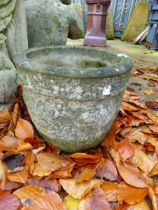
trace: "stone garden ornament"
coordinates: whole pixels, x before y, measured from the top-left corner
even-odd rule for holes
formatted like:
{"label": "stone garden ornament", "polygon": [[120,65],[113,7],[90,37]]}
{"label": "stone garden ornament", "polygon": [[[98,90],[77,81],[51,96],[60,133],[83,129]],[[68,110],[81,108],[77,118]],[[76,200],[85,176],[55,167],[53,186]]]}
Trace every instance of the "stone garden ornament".
{"label": "stone garden ornament", "polygon": [[28,48],[27,40],[26,23],[25,9],[24,2],[23,0],[0,0],[0,108],[7,106],[13,96],[15,92],[16,86],[16,70],[11,60],[15,55],[16,54],[25,50]]}
{"label": "stone garden ornament", "polygon": [[[56,0],[26,0],[26,7],[27,17],[28,31],[29,47],[51,46],[52,45],[65,45],[67,40],[68,36],[73,39],[77,39],[83,37],[84,31],[83,14],[82,16],[81,6],[73,4],[69,5],[65,5],[71,3],[67,0],[62,0],[64,1]],[[67,4],[62,4],[65,3]]]}

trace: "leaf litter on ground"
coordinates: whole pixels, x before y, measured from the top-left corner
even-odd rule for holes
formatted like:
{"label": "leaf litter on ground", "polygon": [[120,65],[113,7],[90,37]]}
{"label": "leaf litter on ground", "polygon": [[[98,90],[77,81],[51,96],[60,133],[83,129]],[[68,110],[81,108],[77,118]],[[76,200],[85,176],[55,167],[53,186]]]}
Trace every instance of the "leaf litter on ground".
{"label": "leaf litter on ground", "polygon": [[[44,142],[38,135],[32,123],[22,98],[22,95],[18,96],[10,109],[5,109],[0,111],[0,209],[6,210],[14,210],[18,209],[25,210],[103,210],[158,210],[158,184],[157,180],[158,172],[158,120],[157,113],[150,114],[149,109],[157,110],[158,103],[158,99],[144,103],[141,102],[141,96],[137,93],[129,91],[125,91],[119,113],[109,132],[101,144],[95,148],[88,150],[90,151],[71,154],[64,153],[57,148]],[[143,71],[147,71],[151,81],[158,82],[157,67],[150,67],[143,65],[136,69],[134,75],[143,74]],[[155,91],[147,91],[144,93],[149,94]]]}

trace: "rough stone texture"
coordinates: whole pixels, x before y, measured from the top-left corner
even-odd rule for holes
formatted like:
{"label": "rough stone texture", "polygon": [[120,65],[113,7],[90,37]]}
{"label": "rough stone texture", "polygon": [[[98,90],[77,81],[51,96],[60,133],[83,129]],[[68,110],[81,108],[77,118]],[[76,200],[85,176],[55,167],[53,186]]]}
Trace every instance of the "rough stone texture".
{"label": "rough stone texture", "polygon": [[38,47],[42,46],[59,45],[65,45],[68,36],[69,28],[71,28],[71,26],[75,29],[76,27],[76,33],[75,38],[80,38],[83,36],[84,30],[83,19],[78,12],[74,9],[73,5],[67,5],[63,4],[60,0],[28,0],[26,1],[27,5],[27,13],[28,31],[29,47]]}
{"label": "rough stone texture", "polygon": [[7,38],[7,48],[9,52],[10,57],[13,58],[16,54],[28,49],[27,29],[26,16],[25,5],[25,1],[23,0],[15,0],[17,1],[15,7],[12,20],[8,28],[7,29],[7,34],[6,32]]}
{"label": "rough stone texture", "polygon": [[27,28],[26,24],[26,20],[25,9],[24,0],[0,0],[0,109],[9,106],[11,100],[14,96],[15,91],[16,87],[16,71],[14,66],[11,60],[14,56],[16,53],[20,53],[24,50],[28,49],[27,35],[26,28]]}
{"label": "rough stone texture", "polygon": [[53,48],[45,48],[30,50],[27,54],[19,56],[15,59],[18,73],[18,81],[23,87],[24,99],[29,111],[31,117],[37,129],[43,138],[47,141],[67,152],[72,152],[81,151],[95,146],[100,143],[110,128],[117,115],[122,95],[125,90],[132,64],[129,59],[121,55],[117,55],[106,52],[101,49],[66,47],[59,47]]}
{"label": "rough stone texture", "polygon": [[0,53],[0,108],[1,106],[4,107],[6,102],[7,104],[11,99],[13,96],[15,92],[16,86],[16,71],[13,64],[12,63],[6,55],[1,52]]}

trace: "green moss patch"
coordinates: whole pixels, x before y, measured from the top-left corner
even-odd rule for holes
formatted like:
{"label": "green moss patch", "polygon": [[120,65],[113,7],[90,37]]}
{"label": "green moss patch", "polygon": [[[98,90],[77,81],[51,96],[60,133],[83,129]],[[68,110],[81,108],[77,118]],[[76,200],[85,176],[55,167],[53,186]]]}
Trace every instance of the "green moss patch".
{"label": "green moss patch", "polygon": [[127,25],[121,38],[123,39],[121,40],[132,41],[142,32],[144,28],[147,23],[148,17],[148,3],[144,2],[146,3],[138,3],[135,8],[131,16]]}
{"label": "green moss patch", "polygon": [[107,18],[106,29],[106,38],[109,40],[113,40],[114,38],[114,33],[113,22],[113,18],[111,9],[109,9]]}

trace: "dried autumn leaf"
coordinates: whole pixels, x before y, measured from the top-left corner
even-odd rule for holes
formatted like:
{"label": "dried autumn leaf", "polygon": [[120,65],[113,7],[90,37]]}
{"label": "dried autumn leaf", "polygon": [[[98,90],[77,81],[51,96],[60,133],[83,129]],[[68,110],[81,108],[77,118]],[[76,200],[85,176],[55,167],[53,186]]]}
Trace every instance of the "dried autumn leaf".
{"label": "dried autumn leaf", "polygon": [[137,203],[141,201],[147,196],[148,192],[148,188],[139,188],[133,187],[129,185],[126,185],[125,183],[121,183],[123,184],[118,185],[118,192],[117,197],[119,202],[125,201],[127,203],[132,205]]}
{"label": "dried autumn leaf", "polygon": [[149,108],[149,109],[157,111],[158,109],[158,103],[154,101],[147,101],[146,104],[147,108]]}
{"label": "dried autumn leaf", "polygon": [[158,175],[158,163],[156,163],[153,168],[150,172],[150,176],[153,176]]}
{"label": "dried autumn leaf", "polygon": [[138,111],[141,109],[137,107],[135,107],[135,106],[130,104],[127,102],[123,101],[121,105],[121,109],[131,112]]}
{"label": "dried autumn leaf", "polygon": [[101,189],[103,190],[107,201],[112,202],[118,201],[117,195],[118,193],[118,183],[114,182],[105,182],[101,185]]}
{"label": "dried autumn leaf", "polygon": [[52,170],[49,170],[45,169],[42,167],[36,162],[37,163],[34,163],[32,171],[32,175],[35,176],[44,177],[45,176],[49,176],[51,174]]}
{"label": "dried autumn leaf", "polygon": [[79,174],[80,175],[75,178],[76,182],[76,183],[80,183],[84,181],[89,181],[94,177],[96,173],[96,169],[84,168],[86,169],[82,169],[84,170]]}
{"label": "dried autumn leaf", "polygon": [[112,181],[117,181],[118,179],[118,172],[115,165],[112,160],[108,159],[100,159],[102,160],[98,163],[96,177],[101,178],[99,179],[104,179]]}
{"label": "dried autumn leaf", "polygon": [[139,188],[133,187],[124,183],[118,184],[119,183],[105,182],[101,187],[104,192],[106,199],[111,202],[118,201],[121,203],[124,201],[127,203],[132,205],[137,203],[141,201],[147,196],[148,192],[148,188]]}
{"label": "dried autumn leaf", "polygon": [[126,137],[124,138],[127,138],[133,142],[134,142],[138,141],[140,144],[144,144],[147,140],[147,138],[146,136],[143,132],[142,133],[140,129],[132,128],[128,134],[124,136]]}
{"label": "dried autumn leaf", "polygon": [[116,134],[120,131],[120,126],[121,126],[119,122],[120,121],[115,120],[110,130],[106,136],[101,144],[103,147],[109,147],[114,145],[115,143],[115,138]]}
{"label": "dried autumn leaf", "polygon": [[64,179],[72,177],[72,174],[71,173],[75,165],[76,164],[72,162],[72,163],[69,164],[64,167],[60,168],[60,169],[55,171],[51,173],[51,177],[55,178]]}
{"label": "dried autumn leaf", "polygon": [[122,160],[124,161],[133,156],[135,152],[134,148],[132,144],[129,140],[130,139],[125,139],[121,141],[118,146],[118,151],[120,155]]}
{"label": "dried autumn leaf", "polygon": [[80,201],[79,199],[76,199],[69,195],[65,197],[64,201],[65,207],[66,205],[67,210],[78,210],[79,209],[79,205]]}
{"label": "dried autumn leaf", "polygon": [[103,185],[103,180],[96,179],[92,179],[91,181],[79,183],[76,183],[75,179],[60,179],[59,182],[60,184],[67,193],[73,197],[77,199],[81,199],[85,197],[85,195],[89,192],[94,188],[99,187],[102,183]]}
{"label": "dried autumn leaf", "polygon": [[97,188],[93,190],[91,191],[93,192],[89,193],[89,194],[85,199],[81,201],[79,206],[79,210],[106,210],[104,209],[108,210],[112,210],[112,208],[109,203],[106,199],[104,193],[101,188]]}
{"label": "dried autumn leaf", "polygon": [[38,153],[36,156],[38,163],[43,169],[51,171],[55,171],[61,168],[62,167],[64,167],[70,163],[70,162],[67,158],[60,155],[47,152],[40,152],[42,153]]}
{"label": "dried autumn leaf", "polygon": [[33,200],[32,204],[28,207],[27,206],[27,210],[66,210],[66,208],[64,204],[58,194],[54,192],[50,193],[52,194],[42,194],[38,196],[38,197]]}
{"label": "dried autumn leaf", "polygon": [[145,89],[144,94],[149,95],[155,94],[154,93],[154,91],[152,90],[146,90]]}
{"label": "dried autumn leaf", "polygon": [[158,209],[158,205],[155,194],[152,188],[149,188],[149,197],[152,203],[153,210],[157,210]]}
{"label": "dried autumn leaf", "polygon": [[16,149],[18,145],[18,143],[22,141],[22,140],[12,135],[11,134],[11,133],[8,134],[2,137],[2,139],[0,141],[0,151],[12,151]]}
{"label": "dried autumn leaf", "polygon": [[12,194],[9,192],[4,191],[0,191],[0,209],[3,210],[16,210],[21,208],[22,206],[21,202],[20,201],[16,195]]}
{"label": "dried autumn leaf", "polygon": [[35,186],[25,186],[15,191],[14,192],[13,194],[17,196],[20,199],[24,206],[26,205],[27,207],[27,201],[32,202],[35,198],[39,197],[39,196],[44,190],[42,188]]}
{"label": "dried autumn leaf", "polygon": [[18,153],[19,152],[23,152],[28,151],[33,149],[32,145],[30,143],[21,141],[21,142],[18,143],[17,148]]}
{"label": "dried autumn leaf", "polygon": [[115,209],[118,210],[150,210],[150,209],[146,201],[144,200],[135,205],[129,205],[125,203],[121,204],[119,204],[119,206]]}
{"label": "dried autumn leaf", "polygon": [[139,172],[133,171],[129,168],[126,167],[120,160],[119,154],[114,149],[110,151],[110,153],[115,161],[116,165],[120,175],[125,182],[130,185],[135,187],[142,188],[146,188],[147,186],[147,185],[144,180],[142,176]]}
{"label": "dried autumn leaf", "polygon": [[8,109],[2,109],[4,110],[0,110],[0,123],[9,123],[11,119],[11,117]]}
{"label": "dried autumn leaf", "polygon": [[34,137],[34,131],[33,127],[30,122],[23,119],[19,118],[17,122],[16,129],[15,128],[15,133],[16,137],[23,139],[27,139],[28,138],[33,139]]}
{"label": "dried autumn leaf", "polygon": [[123,98],[125,99],[129,99],[136,100],[140,99],[140,96],[136,93],[131,91],[127,91],[127,89],[124,93]]}
{"label": "dried autumn leaf", "polygon": [[135,150],[134,154],[131,159],[131,162],[136,166],[141,169],[141,170],[147,174],[149,174],[151,170],[152,170],[156,163],[156,161],[151,157],[144,153],[142,150],[135,148]]}
{"label": "dried autumn leaf", "polygon": [[158,124],[154,124],[156,125],[148,125],[149,129],[154,133],[152,134],[158,134]]}
{"label": "dried autumn leaf", "polygon": [[27,180],[27,184],[32,186],[36,186],[44,189],[47,190],[58,192],[59,190],[59,185],[57,181],[58,180],[52,179],[45,178],[47,177],[40,179],[42,178],[36,177],[32,177]]}
{"label": "dried autumn leaf", "polygon": [[22,171],[12,173],[8,174],[7,178],[11,181],[14,182],[25,184],[27,180],[29,175],[28,170],[28,166],[26,165]]}
{"label": "dried autumn leaf", "polygon": [[70,158],[75,159],[76,162],[82,162],[80,163],[84,162],[89,163],[93,163],[97,162],[101,159],[102,155],[103,154],[99,151],[97,152],[96,150],[95,154],[80,153],[76,153],[69,155]]}

